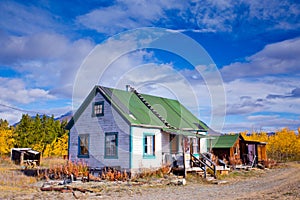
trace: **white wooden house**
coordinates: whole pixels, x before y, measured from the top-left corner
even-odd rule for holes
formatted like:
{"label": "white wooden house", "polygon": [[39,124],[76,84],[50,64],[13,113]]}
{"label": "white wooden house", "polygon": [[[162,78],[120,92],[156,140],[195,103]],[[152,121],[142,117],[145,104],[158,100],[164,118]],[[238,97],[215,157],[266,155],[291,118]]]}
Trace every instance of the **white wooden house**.
{"label": "white wooden house", "polygon": [[127,91],[99,86],[95,86],[81,105],[67,125],[67,129],[69,129],[69,145],[68,149],[69,159],[75,162],[81,160],[85,162],[91,167],[95,168],[110,167],[117,167],[134,172],[142,168],[157,168],[167,163],[173,163],[172,156],[181,156],[183,151],[182,144],[183,138],[188,138],[188,148],[194,154],[207,150],[205,137],[208,127],[181,104],[176,100],[143,94],[141,94],[132,88]]}

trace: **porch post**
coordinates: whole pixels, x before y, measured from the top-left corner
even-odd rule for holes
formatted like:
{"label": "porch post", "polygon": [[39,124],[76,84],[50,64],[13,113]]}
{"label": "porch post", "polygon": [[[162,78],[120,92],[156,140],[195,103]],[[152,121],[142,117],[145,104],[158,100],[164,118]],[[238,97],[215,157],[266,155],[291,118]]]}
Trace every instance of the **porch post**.
{"label": "porch post", "polygon": [[185,138],[183,135],[182,140],[182,142],[183,146],[182,144],[183,155],[183,159],[184,173],[184,177],[185,179],[187,175],[186,162],[186,147],[184,146],[186,146],[185,142]]}

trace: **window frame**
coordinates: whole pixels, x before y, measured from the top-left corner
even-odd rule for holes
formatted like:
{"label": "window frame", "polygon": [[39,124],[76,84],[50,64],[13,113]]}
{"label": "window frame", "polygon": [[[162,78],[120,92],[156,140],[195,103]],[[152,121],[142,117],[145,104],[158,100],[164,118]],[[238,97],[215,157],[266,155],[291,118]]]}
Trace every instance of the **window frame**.
{"label": "window frame", "polygon": [[[105,132],[104,143],[104,158],[107,159],[118,159],[118,132]],[[108,151],[107,153],[107,136],[113,136],[111,135],[115,135],[115,146],[116,150],[115,151],[115,155],[107,155]]]}
{"label": "window frame", "polygon": [[[155,146],[155,134],[151,133],[143,133],[143,158],[154,159],[156,157]],[[152,154],[150,154],[146,153],[146,143],[147,137],[148,137],[151,136],[152,138]]]}
{"label": "window frame", "polygon": [[[88,134],[82,134],[78,135],[78,150],[77,157],[80,158],[89,158],[89,156],[90,150],[89,152],[90,146],[90,135]],[[87,137],[87,154],[81,154],[81,137]]]}
{"label": "window frame", "polygon": [[[92,115],[93,117],[97,117],[104,116],[104,101],[96,101],[98,102],[94,102],[92,108]],[[101,113],[96,113],[95,107],[98,106],[101,105],[102,106],[101,109]]]}

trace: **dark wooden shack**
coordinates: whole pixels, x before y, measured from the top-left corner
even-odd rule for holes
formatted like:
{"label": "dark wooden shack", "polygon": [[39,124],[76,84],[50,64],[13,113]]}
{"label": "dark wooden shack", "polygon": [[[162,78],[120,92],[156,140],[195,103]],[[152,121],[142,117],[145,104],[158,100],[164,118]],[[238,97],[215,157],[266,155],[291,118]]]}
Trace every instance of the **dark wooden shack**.
{"label": "dark wooden shack", "polygon": [[34,166],[35,165],[39,166],[41,161],[41,156],[40,152],[33,150],[30,148],[12,148],[11,151],[11,159],[15,164],[24,165],[30,165]]}
{"label": "dark wooden shack", "polygon": [[262,142],[246,140],[239,134],[230,134],[226,135],[216,136],[212,148],[213,153],[220,161],[230,165],[237,165],[241,164],[248,165],[255,165],[259,163],[263,164],[267,160],[266,147],[266,143]]}
{"label": "dark wooden shack", "polygon": [[252,164],[252,163],[256,164],[261,163],[259,164],[264,164],[265,161],[267,161],[266,144],[268,143],[264,142],[255,141],[245,140],[240,134],[240,144],[241,158],[243,163],[246,164]]}

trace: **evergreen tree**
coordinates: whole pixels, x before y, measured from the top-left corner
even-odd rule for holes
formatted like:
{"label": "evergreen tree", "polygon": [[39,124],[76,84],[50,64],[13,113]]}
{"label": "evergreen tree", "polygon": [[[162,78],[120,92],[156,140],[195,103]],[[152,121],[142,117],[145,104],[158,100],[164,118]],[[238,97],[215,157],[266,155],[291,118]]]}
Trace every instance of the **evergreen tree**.
{"label": "evergreen tree", "polygon": [[32,142],[32,137],[30,137],[34,134],[33,131],[33,121],[31,117],[27,114],[23,114],[20,123],[16,126],[16,130],[14,136],[16,143],[16,147],[29,147]]}
{"label": "evergreen tree", "polygon": [[[27,147],[32,148],[43,153],[47,147],[47,154],[52,155],[53,153],[49,151],[49,147],[52,146],[54,147],[57,142],[61,143],[61,137],[64,136],[64,141],[65,141],[67,131],[65,129],[66,122],[61,123],[60,121],[54,119],[54,116],[48,117],[45,115],[41,116],[37,114],[33,119],[27,114],[22,116],[22,118],[20,122],[17,126],[15,131],[14,138],[16,142],[16,147]],[[54,150],[51,147],[50,150]],[[53,155],[56,155],[55,151]],[[63,155],[60,152],[59,155]]]}
{"label": "evergreen tree", "polygon": [[7,120],[0,119],[0,130],[8,130],[9,128],[9,122],[8,124]]}

